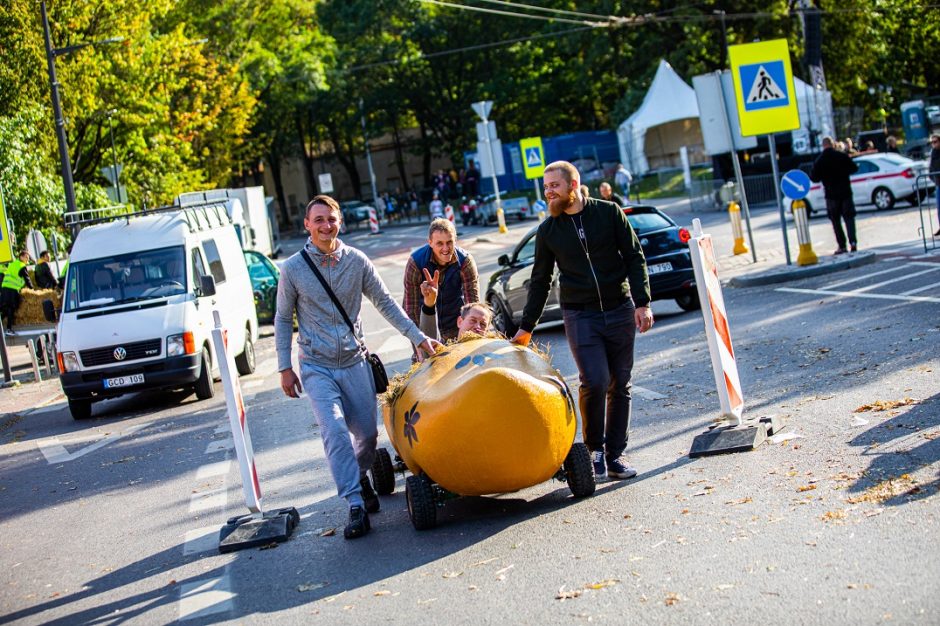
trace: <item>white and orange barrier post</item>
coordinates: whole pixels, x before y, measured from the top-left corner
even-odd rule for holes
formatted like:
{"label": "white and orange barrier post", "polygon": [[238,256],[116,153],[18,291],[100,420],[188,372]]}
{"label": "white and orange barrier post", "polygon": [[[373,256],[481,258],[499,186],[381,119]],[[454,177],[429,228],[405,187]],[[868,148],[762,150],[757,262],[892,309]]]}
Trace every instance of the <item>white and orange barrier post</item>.
{"label": "white and orange barrier post", "polygon": [[372,236],[373,235],[380,234],[380,230],[378,220],[378,216],[375,207],[370,206],[368,210],[369,212],[369,223]]}
{"label": "white and orange barrier post", "polygon": [[228,350],[227,332],[223,329],[219,312],[213,311],[215,327],[210,331],[222,381],[230,427],[239,464],[246,507],[251,514],[230,518],[220,531],[219,551],[224,553],[265,544],[275,541],[280,542],[286,541],[299,521],[299,515],[294,507],[290,507],[264,513],[262,506],[262,494],[248,425],[247,412],[238,377],[233,354]]}
{"label": "white and orange barrier post", "polygon": [[453,224],[455,224],[455,215],[453,207],[451,204],[447,204],[444,208],[444,213],[445,219],[449,220]]}
{"label": "white and orange barrier post", "polygon": [[768,434],[768,423],[764,420],[749,422],[743,420],[744,399],[736,361],[726,307],[724,302],[712,237],[702,232],[700,219],[693,219],[692,239],[689,243],[696,284],[705,326],[705,330],[720,406],[720,427],[714,427],[694,439],[690,457],[752,449],[761,444]]}

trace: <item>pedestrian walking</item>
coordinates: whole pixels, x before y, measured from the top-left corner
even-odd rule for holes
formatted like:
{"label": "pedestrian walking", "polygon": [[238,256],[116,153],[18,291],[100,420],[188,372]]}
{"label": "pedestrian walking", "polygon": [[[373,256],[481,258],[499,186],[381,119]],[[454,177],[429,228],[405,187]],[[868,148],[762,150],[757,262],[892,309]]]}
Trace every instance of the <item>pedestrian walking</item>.
{"label": "pedestrian walking", "polygon": [[433,198],[429,205],[429,216],[432,221],[438,218],[442,218],[444,216],[443,207],[443,202],[441,201],[439,192],[435,190],[433,194]]}
{"label": "pedestrian walking", "polygon": [[615,173],[615,182],[620,188],[624,198],[629,200],[630,194],[630,187],[634,178],[631,173],[622,163],[618,163],[617,169]]}
{"label": "pedestrian walking", "polygon": [[[847,252],[847,240],[852,252],[857,251],[857,245],[855,219],[856,212],[850,178],[858,169],[858,165],[844,152],[837,149],[832,137],[827,136],[822,139],[823,151],[814,163],[810,176],[812,182],[822,182],[826,200],[827,213],[833,227],[838,247],[834,254],[839,255]],[[842,227],[843,220],[845,224],[845,232]]]}
{"label": "pedestrian walking", "polygon": [[425,279],[425,269],[431,274],[440,273],[439,293],[436,300],[437,314],[441,337],[445,340],[457,338],[457,320],[463,305],[479,300],[479,279],[476,264],[471,254],[457,245],[456,231],[453,222],[439,217],[430,224],[428,232],[428,243],[416,250],[408,259],[404,272],[403,308],[413,322],[420,325],[422,295],[421,286]]}
{"label": "pedestrian walking", "polygon": [[580,174],[570,162],[556,161],[544,169],[544,189],[550,216],[539,225],[527,299],[519,329],[511,341],[526,346],[543,311],[550,289],[556,264],[559,271],[560,301],[568,343],[579,371],[580,384],[579,399],[583,439],[590,451],[596,476],[628,479],[637,475],[624,456],[628,441],[631,412],[631,384],[635,333],[648,331],[653,325],[648,274],[644,255],[637,236],[620,207],[604,200],[583,197],[580,191]]}
{"label": "pedestrian walking", "polygon": [[[294,399],[306,388],[319,427],[326,456],[338,493],[349,504],[349,519],[344,531],[346,539],[361,537],[370,530],[369,514],[379,511],[380,503],[366,473],[374,459],[377,436],[375,383],[365,347],[360,312],[363,294],[369,298],[386,320],[419,349],[430,355],[441,345],[422,333],[393,299],[368,257],[358,249],[345,245],[338,237],[342,215],[338,203],[328,195],[318,195],[307,205],[304,225],[310,236],[301,251],[288,259],[282,267],[278,288],[275,321],[275,341],[282,391]],[[300,376],[295,373],[291,359],[291,345],[295,312],[299,331],[298,337]],[[344,319],[344,313],[355,328],[354,332]],[[331,290],[338,304],[334,304]]]}
{"label": "pedestrian walking", "polygon": [[6,334],[12,334],[16,313],[20,303],[20,291],[25,287],[33,287],[27,268],[30,259],[28,251],[24,249],[19,252],[17,259],[10,262],[5,270],[0,288],[0,313],[4,320]]}
{"label": "pedestrian walking", "polygon": [[[931,134],[930,139],[931,149],[929,159],[929,172],[936,175],[933,176],[935,186],[935,192],[938,216],[938,226],[940,226],[940,135],[936,134]],[[940,227],[934,234],[934,237],[940,237]]]}
{"label": "pedestrian walking", "polygon": [[622,207],[626,204],[623,197],[613,191],[610,184],[606,182],[602,182],[599,187],[601,199],[612,202]]}

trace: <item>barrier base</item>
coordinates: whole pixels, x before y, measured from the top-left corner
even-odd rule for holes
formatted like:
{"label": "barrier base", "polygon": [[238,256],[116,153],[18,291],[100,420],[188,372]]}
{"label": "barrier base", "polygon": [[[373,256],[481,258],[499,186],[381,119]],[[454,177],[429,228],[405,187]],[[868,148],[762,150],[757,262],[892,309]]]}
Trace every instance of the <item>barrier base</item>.
{"label": "barrier base", "polygon": [[781,417],[777,415],[767,415],[759,418],[759,422],[765,425],[766,429],[766,433],[768,437],[775,435],[782,431],[783,427],[783,421]]}
{"label": "barrier base", "polygon": [[720,426],[714,427],[694,438],[689,454],[690,458],[702,456],[753,450],[762,444],[767,438],[767,425],[762,422],[747,422],[737,426]]}
{"label": "barrier base", "polygon": [[273,542],[286,542],[299,522],[299,514],[295,508],[289,507],[263,513],[260,518],[249,515],[230,518],[220,531],[219,552],[226,553],[269,544]]}

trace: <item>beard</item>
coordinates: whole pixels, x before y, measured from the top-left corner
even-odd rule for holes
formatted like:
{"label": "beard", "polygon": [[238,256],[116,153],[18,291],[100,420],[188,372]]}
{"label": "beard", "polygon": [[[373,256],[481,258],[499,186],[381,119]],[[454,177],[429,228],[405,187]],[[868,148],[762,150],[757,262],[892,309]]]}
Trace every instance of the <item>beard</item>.
{"label": "beard", "polygon": [[572,186],[565,197],[560,197],[550,200],[548,206],[550,215],[553,217],[557,217],[574,204],[576,200],[575,188]]}

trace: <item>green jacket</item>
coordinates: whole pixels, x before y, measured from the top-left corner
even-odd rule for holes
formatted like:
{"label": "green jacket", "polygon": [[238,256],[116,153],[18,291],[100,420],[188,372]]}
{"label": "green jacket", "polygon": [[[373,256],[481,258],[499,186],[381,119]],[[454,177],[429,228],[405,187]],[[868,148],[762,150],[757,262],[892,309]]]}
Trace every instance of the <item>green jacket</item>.
{"label": "green jacket", "polygon": [[0,287],[14,290],[18,292],[23,289],[24,286],[28,285],[32,287],[28,274],[26,265],[17,259],[14,259],[8,266],[6,270]]}
{"label": "green jacket", "polygon": [[587,245],[587,254],[577,233],[574,219],[568,214],[548,218],[538,227],[533,267],[520,329],[531,333],[537,323],[546,303],[556,262],[559,269],[560,305],[615,307],[631,296],[636,307],[647,306],[651,299],[645,257],[637,236],[622,210],[613,203],[588,197],[580,214],[584,226]]}

